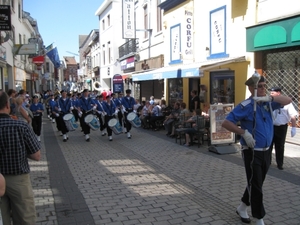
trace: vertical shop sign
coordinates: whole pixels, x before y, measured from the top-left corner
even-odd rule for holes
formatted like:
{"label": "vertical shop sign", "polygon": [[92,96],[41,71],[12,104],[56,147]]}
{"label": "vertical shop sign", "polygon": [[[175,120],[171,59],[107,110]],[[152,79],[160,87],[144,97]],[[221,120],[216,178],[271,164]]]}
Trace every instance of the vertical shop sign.
{"label": "vertical shop sign", "polygon": [[208,58],[218,58],[228,56],[227,54],[226,56],[226,6],[224,6],[210,12],[210,57]]}
{"label": "vertical shop sign", "polygon": [[183,36],[185,38],[184,43],[183,55],[183,59],[188,60],[192,60],[193,58],[193,10],[188,8],[184,10],[185,18],[185,24]]}
{"label": "vertical shop sign", "polygon": [[171,44],[170,48],[171,52],[170,53],[170,64],[178,63],[181,62],[181,34],[180,36],[181,29],[180,24],[179,24],[172,26],[170,29],[170,39],[171,37],[170,46]]}
{"label": "vertical shop sign", "polygon": [[135,13],[134,4],[134,0],[123,0],[122,3],[122,23],[123,30],[122,35],[123,39],[134,39],[135,37],[136,30],[135,29]]}

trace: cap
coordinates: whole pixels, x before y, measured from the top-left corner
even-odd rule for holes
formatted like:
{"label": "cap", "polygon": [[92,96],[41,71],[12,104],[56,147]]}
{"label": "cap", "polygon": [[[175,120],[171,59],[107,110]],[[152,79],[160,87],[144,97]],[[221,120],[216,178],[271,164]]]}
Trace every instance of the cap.
{"label": "cap", "polygon": [[127,89],[126,92],[127,95],[129,93],[130,95],[131,91],[130,89]]}
{"label": "cap", "polygon": [[60,94],[61,92],[61,94],[67,91],[63,90],[61,90]]}
{"label": "cap", "polygon": [[96,96],[98,97],[96,98],[103,98],[103,95],[101,94]]}
{"label": "cap", "polygon": [[112,96],[108,95],[107,94],[106,99],[111,97]]}
{"label": "cap", "polygon": [[270,91],[281,92],[281,88],[277,86],[273,87],[270,89],[268,90]]}
{"label": "cap", "polygon": [[[254,86],[254,82],[251,76],[245,83],[245,85],[250,86]],[[262,75],[259,81],[259,84],[261,82],[265,82],[265,77],[263,76]]]}
{"label": "cap", "polygon": [[82,93],[89,92],[89,90],[88,89],[84,89],[82,92]]}
{"label": "cap", "polygon": [[39,96],[35,95],[31,98],[33,99],[38,98],[38,97]]}

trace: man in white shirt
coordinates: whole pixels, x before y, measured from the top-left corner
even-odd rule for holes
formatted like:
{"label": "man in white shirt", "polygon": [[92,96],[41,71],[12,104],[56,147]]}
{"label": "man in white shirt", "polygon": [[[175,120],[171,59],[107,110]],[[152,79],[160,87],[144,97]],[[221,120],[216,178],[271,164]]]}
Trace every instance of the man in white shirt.
{"label": "man in white shirt", "polygon": [[[296,134],[296,119],[298,115],[298,114],[294,107],[292,103],[289,104],[284,106],[279,109],[277,109],[273,111],[274,119],[273,124],[274,122],[274,134],[272,143],[270,147],[271,151],[272,152],[273,146],[274,144],[275,146],[275,150],[276,160],[277,166],[279,170],[283,170],[284,152],[285,141],[288,127],[288,123],[291,122],[292,127],[291,132],[291,137],[294,137]],[[281,88],[279,87],[274,87],[270,89],[269,89],[271,97],[272,96],[277,96],[281,95]]]}

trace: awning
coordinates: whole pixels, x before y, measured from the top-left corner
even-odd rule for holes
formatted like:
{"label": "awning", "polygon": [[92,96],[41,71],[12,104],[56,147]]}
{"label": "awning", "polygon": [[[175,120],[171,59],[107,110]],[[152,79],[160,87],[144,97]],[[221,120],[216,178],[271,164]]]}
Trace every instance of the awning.
{"label": "awning", "polygon": [[157,80],[155,79],[176,78],[195,77],[199,77],[199,66],[200,65],[192,63],[194,64],[186,64],[179,66],[173,66],[165,67],[150,71],[151,72],[146,72],[142,73],[132,74],[132,81]]}
{"label": "awning", "polygon": [[203,76],[204,71],[207,71],[215,69],[215,68],[220,66],[225,65],[232,63],[235,63],[242,62],[246,61],[245,56],[240,56],[242,57],[235,57],[225,58],[213,60],[206,61],[208,62],[200,66],[200,68],[202,76]]}
{"label": "awning", "polygon": [[147,72],[141,73],[133,73],[132,76],[132,81],[142,81],[149,80],[177,78],[185,78],[202,77],[204,73],[204,71],[213,69],[214,68],[231,63],[240,62],[245,61],[245,56],[238,56],[240,57],[219,58],[221,59],[210,60],[189,64],[183,64],[179,66],[173,66],[165,67],[154,70]]}

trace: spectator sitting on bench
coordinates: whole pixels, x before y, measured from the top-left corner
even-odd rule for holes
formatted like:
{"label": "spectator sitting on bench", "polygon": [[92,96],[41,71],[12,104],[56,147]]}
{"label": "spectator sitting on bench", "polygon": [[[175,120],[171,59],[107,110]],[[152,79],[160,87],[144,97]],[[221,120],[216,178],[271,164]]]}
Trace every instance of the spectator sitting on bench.
{"label": "spectator sitting on bench", "polygon": [[171,135],[172,131],[173,124],[178,120],[180,113],[180,104],[179,102],[175,102],[174,105],[174,107],[170,114],[170,115],[167,116],[163,123],[165,128],[165,130],[167,130],[166,136],[167,134],[167,136]]}
{"label": "spectator sitting on bench", "polygon": [[156,102],[155,101],[154,106],[151,112],[150,122],[149,120],[150,125],[154,131],[157,131],[158,129],[156,125],[156,122],[162,120],[164,120],[164,117],[162,112],[162,108],[159,103],[160,102]]}
{"label": "spectator sitting on bench", "polygon": [[189,119],[186,121],[184,122],[189,123],[191,123],[191,127],[190,128],[186,128],[185,131],[185,138],[186,140],[184,146],[189,147],[187,146],[191,146],[192,142],[191,144],[191,135],[195,134],[197,131],[197,117],[202,115],[200,114],[202,114],[200,109],[195,109],[197,110],[193,110],[193,116]]}

